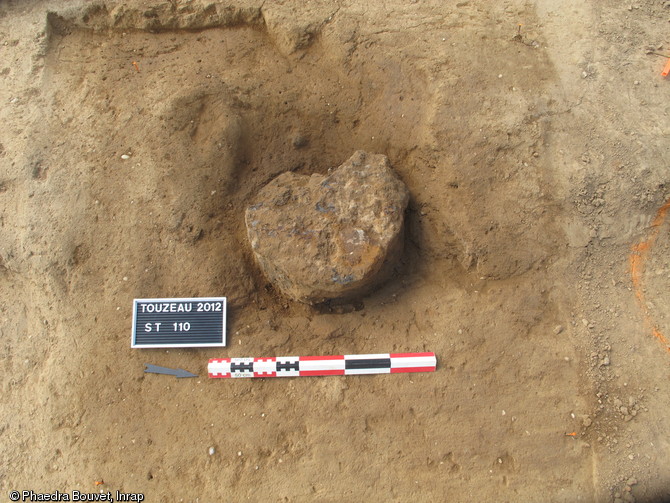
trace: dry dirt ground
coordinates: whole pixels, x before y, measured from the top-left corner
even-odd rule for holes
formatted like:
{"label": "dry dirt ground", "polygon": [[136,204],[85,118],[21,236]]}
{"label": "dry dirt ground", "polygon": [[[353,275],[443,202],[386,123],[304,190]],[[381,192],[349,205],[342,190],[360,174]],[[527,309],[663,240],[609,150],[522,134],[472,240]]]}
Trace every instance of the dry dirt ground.
{"label": "dry dirt ground", "polygon": [[[658,502],[670,499],[670,351],[670,219],[664,219],[670,192],[670,84],[660,73],[670,52],[670,2],[659,0],[566,0],[309,2],[237,0],[226,4],[191,1],[101,3],[27,0],[0,2],[0,385],[0,501],[12,490],[141,492],[149,502],[243,501],[310,502],[369,501]],[[394,277],[354,310],[317,310],[282,299],[256,270],[243,229],[244,207],[263,185],[281,172],[323,173],[347,159],[357,149],[386,154],[411,191],[404,258]],[[208,380],[205,367],[210,357],[368,353],[433,350],[439,358],[436,373],[294,379]],[[134,297],[229,296],[229,347],[220,349],[144,350],[130,348],[131,308]],[[192,370],[202,377],[184,380],[143,373],[145,363]]]}

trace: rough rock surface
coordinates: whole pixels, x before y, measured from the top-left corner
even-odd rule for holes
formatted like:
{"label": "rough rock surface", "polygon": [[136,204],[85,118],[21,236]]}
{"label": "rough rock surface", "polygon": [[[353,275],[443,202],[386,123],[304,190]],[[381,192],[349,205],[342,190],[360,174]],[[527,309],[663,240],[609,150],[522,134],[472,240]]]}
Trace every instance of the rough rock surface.
{"label": "rough rock surface", "polygon": [[257,261],[267,278],[285,294],[298,301],[313,304],[336,298],[349,298],[364,293],[385,277],[390,267],[402,251],[402,236],[404,212],[409,200],[408,189],[392,170],[386,156],[356,151],[353,156],[327,176],[316,174],[309,176],[286,172],[276,178],[261,190],[252,205],[247,208],[245,217],[248,236]]}

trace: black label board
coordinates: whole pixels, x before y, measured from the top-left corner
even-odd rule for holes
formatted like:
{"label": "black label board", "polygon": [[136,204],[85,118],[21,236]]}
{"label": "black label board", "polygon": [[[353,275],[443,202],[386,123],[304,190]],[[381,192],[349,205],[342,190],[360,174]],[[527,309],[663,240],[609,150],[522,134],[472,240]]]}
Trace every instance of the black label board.
{"label": "black label board", "polygon": [[179,298],[135,299],[133,307],[133,323],[131,347],[136,348],[195,347],[213,347],[226,345],[226,297],[212,297],[210,298]]}

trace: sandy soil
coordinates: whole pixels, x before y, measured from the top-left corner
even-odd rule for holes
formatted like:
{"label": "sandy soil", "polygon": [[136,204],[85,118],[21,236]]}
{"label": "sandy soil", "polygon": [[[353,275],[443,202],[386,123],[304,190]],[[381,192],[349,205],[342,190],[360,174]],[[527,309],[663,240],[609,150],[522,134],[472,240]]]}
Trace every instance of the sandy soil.
{"label": "sandy soil", "polygon": [[[650,53],[670,51],[670,3],[657,0],[629,2],[568,0],[308,2],[239,0],[227,4],[192,1],[91,3],[37,0],[0,2],[0,330],[2,353],[0,428],[0,500],[11,490],[142,492],[150,502],[275,501],[279,502],[416,501],[658,502],[670,498],[669,383],[670,292],[669,143],[670,82],[659,76],[666,60]],[[317,310],[281,299],[254,267],[243,226],[244,207],[262,185],[281,172],[323,173],[347,159],[357,149],[386,154],[411,192],[404,259],[398,274],[353,312]],[[276,380],[207,380],[206,365],[209,357],[366,353],[434,350],[440,364],[436,373]],[[229,296],[229,347],[223,349],[141,350],[129,348],[132,298],[211,295]],[[144,363],[189,369],[202,377],[182,380],[143,373]]]}

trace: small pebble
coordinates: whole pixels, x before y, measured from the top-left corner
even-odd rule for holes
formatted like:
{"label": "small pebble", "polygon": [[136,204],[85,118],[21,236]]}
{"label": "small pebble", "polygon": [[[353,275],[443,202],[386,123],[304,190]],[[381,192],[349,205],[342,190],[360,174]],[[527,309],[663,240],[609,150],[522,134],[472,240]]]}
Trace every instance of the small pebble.
{"label": "small pebble", "polygon": [[292,145],[296,148],[301,148],[306,146],[309,142],[308,138],[302,134],[298,133],[292,139]]}
{"label": "small pebble", "polygon": [[130,158],[130,156],[126,154],[122,154],[124,155],[121,155],[121,159],[126,160]]}
{"label": "small pebble", "polygon": [[215,449],[214,447],[210,447],[208,451],[209,455],[211,456],[215,454]]}
{"label": "small pebble", "polygon": [[242,456],[242,451],[238,451],[237,453],[238,457]]}

